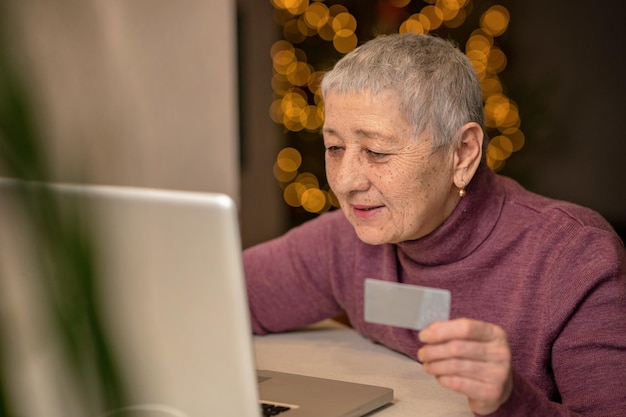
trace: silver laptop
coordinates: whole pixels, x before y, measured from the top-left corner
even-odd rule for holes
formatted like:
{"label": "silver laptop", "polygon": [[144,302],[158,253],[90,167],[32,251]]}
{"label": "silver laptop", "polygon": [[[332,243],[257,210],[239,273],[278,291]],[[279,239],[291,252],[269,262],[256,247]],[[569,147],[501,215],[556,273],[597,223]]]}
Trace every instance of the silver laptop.
{"label": "silver laptop", "polygon": [[[57,336],[40,282],[41,251],[46,249],[41,237],[32,234],[31,219],[18,197],[19,184],[9,180],[0,180],[0,299],[3,328],[3,347],[10,364],[11,397],[20,416],[208,417],[260,417],[260,402],[273,402],[288,406],[285,417],[354,417],[366,414],[392,402],[392,389],[267,371],[256,371],[242,266],[236,206],[226,195],[118,187],[54,185],[46,188],[64,209],[71,209],[89,233],[96,257],[96,292],[105,329],[127,393],[128,403],[113,411],[100,404],[86,406],[75,397],[87,382],[74,379],[60,353]],[[52,260],[44,255],[43,264]]]}

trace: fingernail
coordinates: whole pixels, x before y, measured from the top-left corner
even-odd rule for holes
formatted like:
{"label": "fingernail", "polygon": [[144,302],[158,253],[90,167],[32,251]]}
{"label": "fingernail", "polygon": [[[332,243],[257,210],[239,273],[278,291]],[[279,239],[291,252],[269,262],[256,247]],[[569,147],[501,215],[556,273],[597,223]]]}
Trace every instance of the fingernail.
{"label": "fingernail", "polygon": [[427,334],[427,330],[425,329],[418,333],[418,339],[422,342],[424,343],[427,339],[426,338]]}

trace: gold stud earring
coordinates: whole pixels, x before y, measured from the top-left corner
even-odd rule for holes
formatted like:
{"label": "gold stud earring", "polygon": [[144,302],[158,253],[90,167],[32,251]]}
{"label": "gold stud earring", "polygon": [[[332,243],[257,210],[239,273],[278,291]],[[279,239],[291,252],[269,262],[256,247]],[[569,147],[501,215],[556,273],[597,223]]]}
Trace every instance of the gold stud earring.
{"label": "gold stud earring", "polygon": [[465,185],[465,181],[463,180],[461,181],[461,185],[459,188],[458,194],[460,198],[463,198],[466,194]]}

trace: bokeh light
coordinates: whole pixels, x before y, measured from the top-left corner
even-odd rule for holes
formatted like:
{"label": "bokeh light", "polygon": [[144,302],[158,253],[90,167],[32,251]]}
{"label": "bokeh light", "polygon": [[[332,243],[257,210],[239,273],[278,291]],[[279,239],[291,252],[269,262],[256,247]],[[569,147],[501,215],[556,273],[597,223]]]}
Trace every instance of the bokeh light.
{"label": "bokeh light", "polygon": [[418,33],[425,34],[429,31],[431,26],[430,21],[423,13],[417,13],[412,15],[405,21],[400,25],[399,33]]}
{"label": "bokeh light", "polygon": [[433,31],[440,27],[443,22],[444,18],[444,14],[442,10],[438,7],[431,5],[422,8],[421,14],[427,18],[429,22],[429,31]]}
{"label": "bokeh light", "polygon": [[327,24],[330,19],[330,13],[327,7],[324,3],[318,2],[312,4],[305,12],[303,15],[304,21],[309,27],[318,31]]}
{"label": "bokeh light", "polygon": [[506,30],[508,26],[510,18],[508,10],[504,6],[496,5],[490,8],[481,16],[480,23],[481,28],[492,36],[496,37],[502,35]]}
{"label": "bokeh light", "polygon": [[302,162],[302,157],[300,153],[296,148],[288,147],[281,150],[278,155],[276,160],[277,165],[282,171],[287,172],[294,172],[298,170]]}

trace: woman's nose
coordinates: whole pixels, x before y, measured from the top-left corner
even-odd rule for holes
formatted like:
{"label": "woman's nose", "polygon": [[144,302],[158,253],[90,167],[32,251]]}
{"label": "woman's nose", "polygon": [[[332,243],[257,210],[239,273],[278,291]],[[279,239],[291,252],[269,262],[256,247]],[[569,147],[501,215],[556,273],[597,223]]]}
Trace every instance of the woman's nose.
{"label": "woman's nose", "polygon": [[346,152],[342,158],[336,163],[332,173],[328,173],[332,178],[334,192],[340,194],[347,194],[356,191],[362,191],[367,189],[369,185],[369,182],[363,165],[358,155],[356,155]]}

